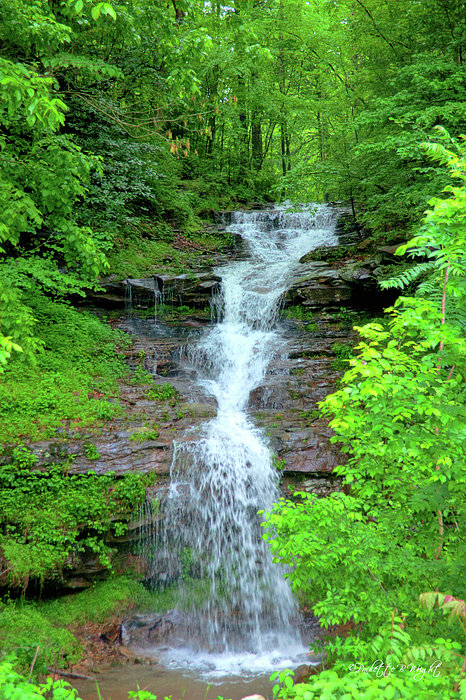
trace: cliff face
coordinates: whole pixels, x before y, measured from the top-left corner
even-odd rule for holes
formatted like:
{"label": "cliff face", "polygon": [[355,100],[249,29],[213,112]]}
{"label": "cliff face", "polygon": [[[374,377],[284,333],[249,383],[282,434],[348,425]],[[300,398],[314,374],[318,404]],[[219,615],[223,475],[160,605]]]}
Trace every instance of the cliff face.
{"label": "cliff face", "polygon": [[[37,468],[63,461],[69,474],[93,472],[100,474],[114,472],[118,477],[130,472],[156,474],[155,482],[148,495],[160,502],[157,518],[163,517],[163,505],[169,482],[174,440],[183,440],[189,428],[189,440],[198,428],[216,413],[215,400],[200,389],[186,359],[188,349],[211,323],[209,303],[219,284],[219,277],[209,270],[187,275],[159,275],[153,278],[107,284],[107,293],[93,300],[101,306],[116,308],[112,324],[131,335],[133,342],[125,357],[133,372],[130,380],[121,384],[120,402],[124,407],[124,416],[103,423],[101,427],[78,433],[64,430],[53,439],[34,443],[28,446],[38,458]],[[334,261],[316,260],[319,250],[304,256],[298,265],[284,298],[280,321],[286,344],[270,364],[262,382],[250,394],[248,410],[254,421],[266,434],[275,465],[282,475],[282,490],[287,496],[298,490],[324,495],[342,488],[332,470],[346,458],[330,441],[332,431],[318,415],[318,402],[331,392],[346,366],[345,361],[358,337],[352,326],[390,301],[377,292],[377,279],[384,274],[384,265],[392,263],[394,250],[382,249],[370,258],[364,254],[364,243],[356,247],[354,237],[344,234],[341,246],[322,250],[322,258],[331,250]],[[81,552],[64,571],[60,586],[71,589],[86,587],[95,579],[106,575],[106,570],[92,553]],[[144,523],[135,518],[124,536],[108,541],[115,550],[114,567],[124,571],[129,563],[143,572],[144,564],[137,556],[137,543]],[[344,258],[344,244],[352,243],[352,258]],[[233,256],[241,259],[244,255],[236,239]],[[155,301],[159,311],[157,318],[148,311]]]}

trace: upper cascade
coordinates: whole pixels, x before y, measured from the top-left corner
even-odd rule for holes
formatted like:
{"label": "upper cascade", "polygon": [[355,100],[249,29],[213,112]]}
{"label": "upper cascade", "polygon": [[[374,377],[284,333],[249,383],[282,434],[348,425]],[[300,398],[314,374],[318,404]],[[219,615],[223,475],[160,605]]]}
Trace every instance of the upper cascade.
{"label": "upper cascade", "polygon": [[295,230],[324,229],[331,228],[338,215],[338,209],[327,205],[318,204],[300,205],[291,205],[286,203],[275,207],[258,210],[240,210],[231,213],[231,226],[237,226],[253,224],[258,230],[269,231],[276,229],[291,229]]}

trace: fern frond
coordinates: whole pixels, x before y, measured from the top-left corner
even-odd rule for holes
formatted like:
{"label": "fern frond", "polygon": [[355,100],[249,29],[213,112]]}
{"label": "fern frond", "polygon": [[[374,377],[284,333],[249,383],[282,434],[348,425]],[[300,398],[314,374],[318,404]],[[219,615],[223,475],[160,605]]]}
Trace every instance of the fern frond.
{"label": "fern frond", "polygon": [[421,282],[417,288],[415,292],[415,297],[424,297],[428,298],[433,301],[437,302],[438,299],[441,303],[442,292],[440,288],[438,276],[432,274],[426,279]]}
{"label": "fern frond", "polygon": [[421,275],[431,271],[435,265],[434,261],[429,261],[427,262],[423,262],[408,268],[395,277],[384,280],[380,282],[380,287],[383,289],[388,289],[392,288],[399,289],[403,289],[418,279]]}
{"label": "fern frond", "polygon": [[[439,309],[441,308],[443,292],[439,285],[438,278],[431,276],[421,283],[416,290],[415,296],[430,300]],[[446,301],[446,321],[456,326],[466,327],[466,309],[461,299],[448,294]]]}

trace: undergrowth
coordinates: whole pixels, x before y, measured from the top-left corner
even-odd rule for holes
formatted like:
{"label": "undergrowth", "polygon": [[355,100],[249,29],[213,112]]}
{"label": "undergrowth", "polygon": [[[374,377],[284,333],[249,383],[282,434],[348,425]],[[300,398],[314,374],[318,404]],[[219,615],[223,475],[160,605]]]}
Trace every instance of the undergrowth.
{"label": "undergrowth", "polygon": [[55,301],[40,294],[28,300],[37,323],[44,346],[42,352],[38,354],[35,366],[28,366],[21,361],[21,355],[11,362],[4,374],[0,386],[0,443],[21,443],[26,439],[37,440],[53,436],[58,428],[77,430],[121,415],[123,410],[118,401],[119,392],[118,380],[128,375],[129,371],[117,349],[130,345],[130,339],[121,332],[112,329],[90,313],[74,309],[69,303]]}
{"label": "undergrowth", "polygon": [[191,232],[184,230],[182,244],[176,244],[176,233],[160,236],[148,237],[138,234],[129,235],[125,234],[124,239],[117,239],[113,249],[108,255],[111,272],[119,279],[147,277],[159,272],[179,274],[184,273],[189,269],[194,270],[210,266],[212,262],[211,255],[227,245],[231,244],[231,234],[218,232],[214,235],[202,230]]}
{"label": "undergrowth", "polygon": [[204,601],[208,592],[208,582],[190,579],[185,582],[184,596],[180,595],[180,588],[175,585],[162,590],[149,590],[140,582],[129,576],[115,576],[105,581],[96,583],[86,590],[68,595],[56,600],[43,602],[13,601],[7,598],[0,602],[0,647],[3,654],[15,654],[15,669],[21,671],[29,669],[38,646],[39,652],[34,669],[36,675],[49,667],[65,668],[80,661],[85,653],[79,638],[78,630],[88,623],[103,624],[113,618],[119,619],[133,610],[165,612],[174,607],[182,608]]}
{"label": "undergrowth", "polygon": [[14,601],[7,599],[0,602],[0,646],[3,654],[15,653],[15,668],[24,671],[29,668],[38,646],[40,651],[34,668],[36,673],[44,672],[47,666],[63,668],[76,663],[82,658],[84,651],[83,646],[75,634],[78,627],[90,623],[104,623],[114,616],[119,617],[135,607],[149,608],[156,604],[156,596],[145,589],[143,585],[128,576],[110,578],[106,581],[97,583],[83,592],[68,595],[50,602],[38,602]]}
{"label": "undergrowth", "polygon": [[338,371],[345,370],[349,367],[349,360],[353,354],[353,350],[352,345],[338,342],[334,342],[332,345],[332,351],[334,358],[331,363],[331,368]]}

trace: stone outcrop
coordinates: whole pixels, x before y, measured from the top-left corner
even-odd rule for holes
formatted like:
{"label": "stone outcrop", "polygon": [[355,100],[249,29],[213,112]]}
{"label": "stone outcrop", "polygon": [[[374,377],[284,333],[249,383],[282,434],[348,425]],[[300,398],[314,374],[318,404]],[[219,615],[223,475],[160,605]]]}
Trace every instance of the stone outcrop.
{"label": "stone outcrop", "polygon": [[306,256],[302,257],[302,262],[296,272],[292,283],[285,296],[286,303],[294,304],[299,303],[311,309],[337,308],[342,305],[349,306],[359,309],[380,309],[392,303],[396,296],[394,292],[383,292],[378,286],[379,281],[386,275],[383,263],[383,259],[381,255],[374,258],[367,258],[360,260],[351,258],[332,264],[324,261],[318,262],[306,262]]}
{"label": "stone outcrop", "polygon": [[285,296],[285,304],[302,304],[312,309],[320,309],[328,307],[336,307],[350,302],[353,292],[350,286],[341,276],[339,270],[331,268],[329,264],[324,262],[302,263],[296,272],[292,283]]}
{"label": "stone outcrop", "polygon": [[102,291],[90,292],[86,298],[86,303],[92,303],[103,308],[127,308],[143,309],[154,306],[154,303],[167,303],[177,306],[185,305],[194,308],[203,308],[209,304],[211,295],[220,282],[219,278],[210,271],[195,271],[177,275],[160,273],[148,278],[129,278],[121,281],[110,279],[102,281]]}
{"label": "stone outcrop", "polygon": [[137,614],[122,622],[120,635],[122,643],[126,646],[141,649],[158,647],[169,643],[174,638],[178,640],[182,639],[188,624],[187,618],[181,610],[173,609],[163,613],[159,613]]}
{"label": "stone outcrop", "polygon": [[[128,365],[134,370],[139,366],[149,373],[156,387],[169,382],[176,390],[176,400],[150,400],[145,387],[123,382],[119,399],[125,413],[117,419],[102,422],[97,429],[64,430],[54,439],[31,444],[30,448],[38,458],[37,469],[52,463],[65,462],[69,473],[85,473],[91,469],[97,473],[155,472],[158,478],[150,496],[163,500],[166,493],[173,453],[173,440],[192,439],[197,429],[216,413],[215,401],[197,385],[187,363],[182,362],[188,345],[196,341],[210,319],[198,312],[169,323],[137,316],[137,309],[152,306],[155,300],[196,309],[207,307],[219,284],[219,278],[210,271],[182,275],[159,275],[149,279],[132,279],[119,283],[107,281],[105,295],[93,297],[95,302],[121,307],[123,313],[116,326],[132,335],[134,343],[127,355]],[[303,257],[284,299],[285,307],[299,304],[312,313],[312,322],[290,318],[281,318],[286,342],[269,367],[263,382],[250,395],[249,409],[254,421],[267,435],[277,469],[282,470],[282,490],[289,495],[297,490],[311,492],[321,496],[343,488],[333,471],[347,459],[330,440],[332,433],[325,420],[318,418],[318,403],[333,391],[343,367],[336,360],[338,351],[357,340],[352,325],[351,311],[342,312],[342,308],[358,309],[384,304],[387,300],[375,291],[385,263],[392,264],[397,246],[380,247],[375,258],[352,258],[332,263]],[[89,553],[73,562],[67,585],[74,587],[88,585],[90,580],[104,574],[93,556]],[[139,538],[141,523],[134,522],[126,536],[112,543],[123,550]],[[125,300],[136,310],[133,316],[123,315]],[[7,452],[2,459],[11,458]]]}
{"label": "stone outcrop", "polygon": [[337,314],[331,315],[326,312],[314,312],[312,330],[308,330],[306,321],[286,320],[288,340],[285,358],[282,354],[269,367],[263,384],[254,391],[250,398],[250,407],[253,412],[255,421],[268,435],[271,448],[274,452],[276,466],[283,471],[282,483],[286,494],[298,489],[325,495],[331,491],[341,489],[340,481],[331,474],[336,466],[344,463],[346,458],[335,445],[330,442],[333,433],[324,419],[318,417],[318,403],[331,393],[341,373],[341,367],[336,368],[335,348],[341,349],[357,340],[349,322],[341,320]]}

